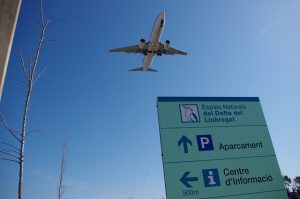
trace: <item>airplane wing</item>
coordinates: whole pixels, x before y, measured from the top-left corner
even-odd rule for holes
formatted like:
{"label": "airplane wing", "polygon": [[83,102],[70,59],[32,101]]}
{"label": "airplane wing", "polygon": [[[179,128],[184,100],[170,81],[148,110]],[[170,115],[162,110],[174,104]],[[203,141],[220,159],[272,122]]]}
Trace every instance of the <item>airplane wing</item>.
{"label": "airplane wing", "polygon": [[148,52],[147,51],[146,49],[141,49],[140,50],[139,45],[132,45],[134,46],[130,46],[121,48],[112,49],[108,51],[113,52],[118,52],[133,53],[140,53],[144,54]]}
{"label": "airplane wing", "polygon": [[164,49],[164,45],[161,43],[160,42],[159,48],[157,52],[157,54],[161,54],[172,55],[176,54],[183,55],[187,55],[187,53],[176,49],[174,48],[169,47],[168,49]]}

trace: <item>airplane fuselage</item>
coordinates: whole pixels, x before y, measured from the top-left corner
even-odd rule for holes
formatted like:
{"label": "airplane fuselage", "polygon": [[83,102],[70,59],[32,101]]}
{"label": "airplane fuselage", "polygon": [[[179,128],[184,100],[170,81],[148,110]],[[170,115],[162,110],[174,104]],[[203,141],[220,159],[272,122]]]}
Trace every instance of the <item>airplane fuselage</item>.
{"label": "airplane fuselage", "polygon": [[165,22],[165,13],[163,10],[156,19],[153,26],[152,32],[150,38],[150,42],[148,46],[148,51],[144,58],[144,60],[143,67],[145,71],[148,69],[152,62],[156,51],[158,50],[160,41],[161,34],[162,34]]}
{"label": "airplane fuselage", "polygon": [[157,17],[153,25],[152,31],[148,42],[146,42],[144,38],[140,39],[140,42],[136,45],[129,46],[120,48],[111,49],[108,51],[112,52],[116,52],[135,53],[135,54],[139,53],[144,55],[143,64],[143,66],[136,68],[131,69],[128,71],[154,72],[158,72],[159,71],[150,67],[152,63],[153,59],[155,55],[159,56],[164,55],[173,55],[177,54],[182,55],[187,55],[187,53],[176,49],[171,47],[170,46],[170,41],[168,40],[167,39],[163,45],[160,41],[161,37],[165,24],[165,13],[163,10]]}

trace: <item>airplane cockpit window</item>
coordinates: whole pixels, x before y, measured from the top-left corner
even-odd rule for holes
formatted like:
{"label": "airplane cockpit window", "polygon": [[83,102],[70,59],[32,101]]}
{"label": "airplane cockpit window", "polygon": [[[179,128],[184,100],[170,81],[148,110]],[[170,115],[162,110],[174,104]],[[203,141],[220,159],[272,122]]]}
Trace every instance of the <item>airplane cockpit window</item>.
{"label": "airplane cockpit window", "polygon": [[164,24],[164,20],[161,20],[161,26],[162,28]]}

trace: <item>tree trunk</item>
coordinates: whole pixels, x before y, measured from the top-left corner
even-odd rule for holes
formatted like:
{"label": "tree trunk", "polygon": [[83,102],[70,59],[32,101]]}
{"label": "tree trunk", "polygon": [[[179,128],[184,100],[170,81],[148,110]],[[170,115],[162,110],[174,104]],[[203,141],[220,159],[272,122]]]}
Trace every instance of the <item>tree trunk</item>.
{"label": "tree trunk", "polygon": [[18,192],[18,199],[22,199],[23,178],[24,162],[24,151],[25,141],[26,127],[28,108],[29,110],[30,99],[32,91],[32,81],[29,81],[28,89],[26,97],[26,100],[24,108],[23,119],[21,137],[20,155],[19,173],[19,177]]}

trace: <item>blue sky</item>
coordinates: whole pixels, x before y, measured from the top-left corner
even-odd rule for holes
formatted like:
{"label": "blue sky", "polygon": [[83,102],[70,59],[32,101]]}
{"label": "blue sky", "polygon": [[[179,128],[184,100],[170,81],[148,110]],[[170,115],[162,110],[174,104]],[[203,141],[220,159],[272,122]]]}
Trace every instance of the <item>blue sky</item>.
{"label": "blue sky", "polygon": [[[294,177],[300,174],[299,166],[300,162],[297,152],[300,138],[298,121],[300,110],[300,81],[299,77],[300,55],[300,2],[295,0],[254,0],[244,1],[230,0],[226,1],[206,0],[173,1],[169,0],[140,1],[136,0],[122,1],[113,0],[105,1],[91,0],[87,2],[77,0],[56,1],[45,1],[45,13],[53,23],[48,32],[49,41],[42,50],[40,67],[47,67],[46,73],[36,85],[29,116],[28,129],[37,128],[42,132],[27,138],[25,152],[24,198],[55,198],[58,179],[61,150],[65,133],[68,133],[68,144],[66,174],[67,189],[64,198],[125,199],[131,198],[160,199],[165,196],[156,105],[156,96],[216,96],[259,97],[262,105],[282,173]],[[38,30],[39,0],[22,1],[21,8],[9,64],[0,110],[7,114],[7,121],[14,128],[19,129],[24,93],[21,85],[11,79],[23,77],[17,66],[19,63],[18,54],[21,49],[25,55],[30,55],[38,38]],[[152,67],[160,71],[157,73],[129,73],[128,69],[142,66],[142,56],[108,52],[109,49],[137,44],[141,38],[149,39],[153,23],[156,17],[162,10],[166,10],[166,24],[161,40],[170,40],[172,47],[188,52],[188,56],[161,56],[154,59]],[[17,167],[13,164],[1,161],[0,166],[0,198],[8,199],[17,197]],[[8,140],[2,129],[1,136]]]}

